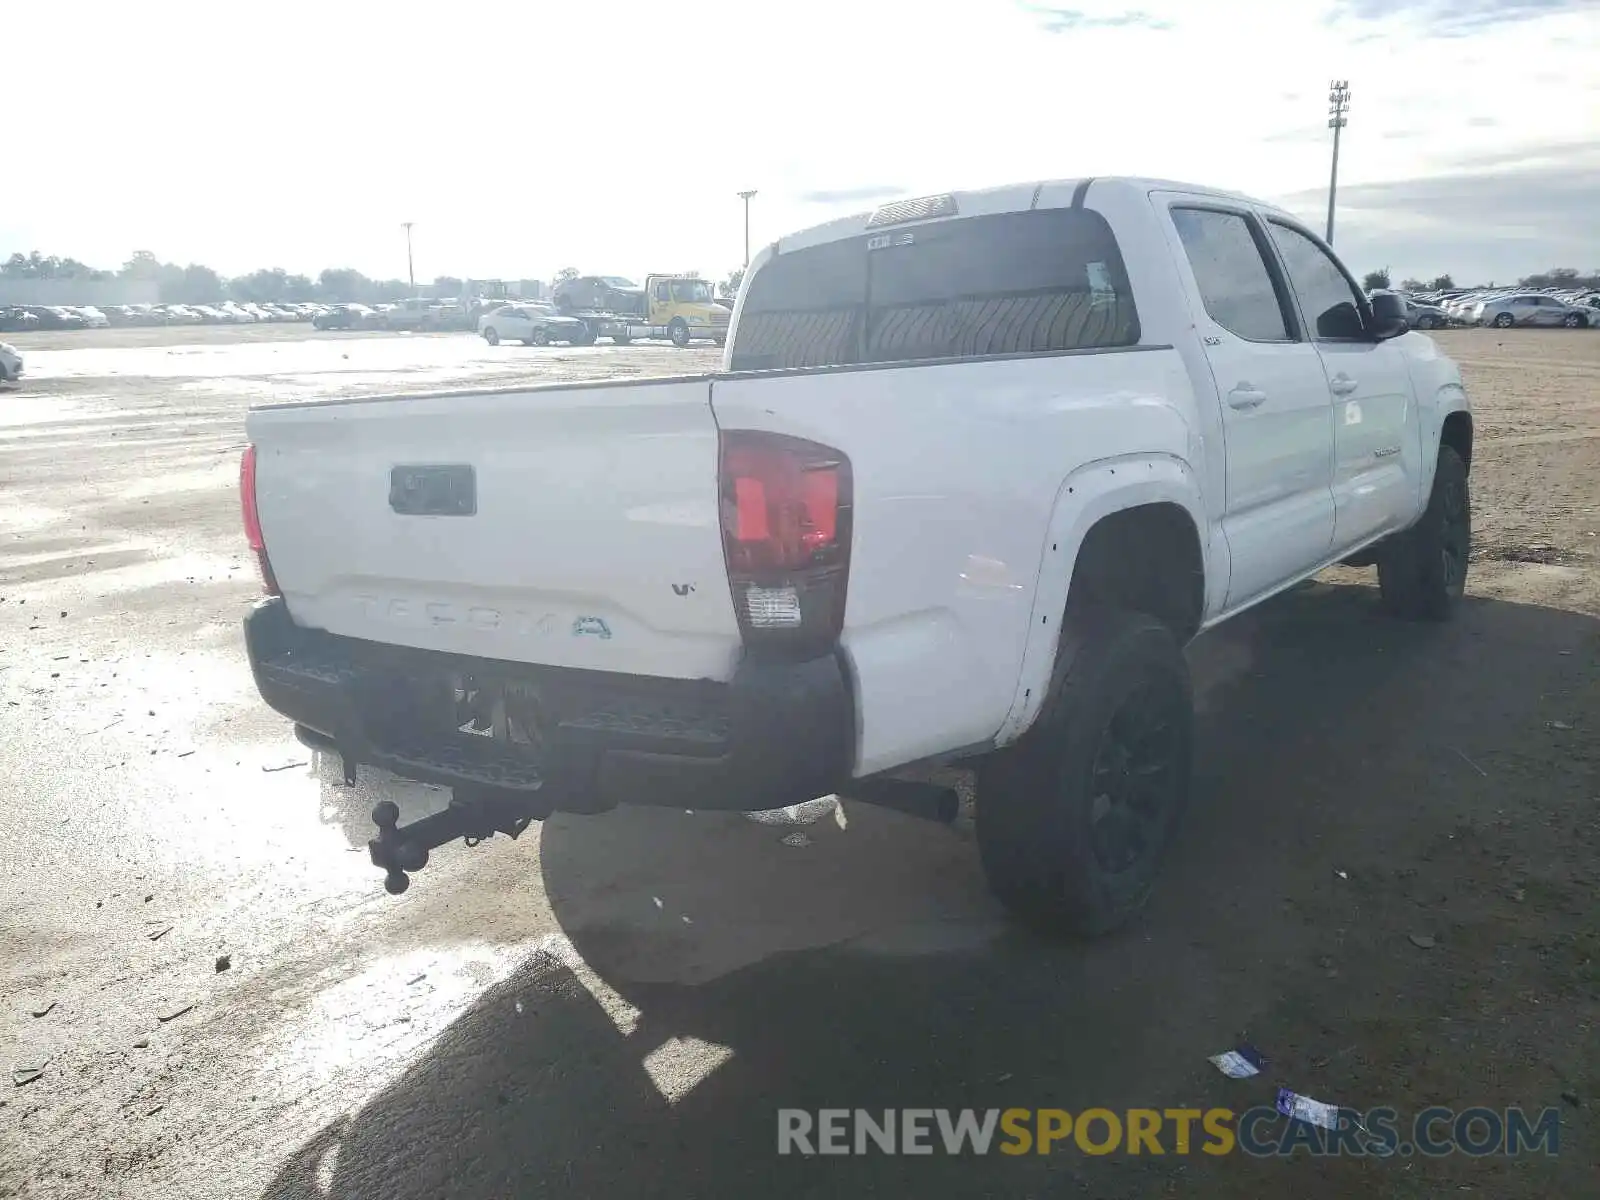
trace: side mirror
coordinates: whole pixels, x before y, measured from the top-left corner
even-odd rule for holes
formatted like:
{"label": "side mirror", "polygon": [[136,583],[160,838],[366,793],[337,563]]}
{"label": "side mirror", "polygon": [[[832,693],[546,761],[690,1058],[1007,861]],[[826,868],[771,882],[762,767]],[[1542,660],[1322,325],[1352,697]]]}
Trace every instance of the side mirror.
{"label": "side mirror", "polygon": [[1405,301],[1401,296],[1387,292],[1379,292],[1370,298],[1373,323],[1371,332],[1376,341],[1388,340],[1402,335],[1410,330],[1410,321]]}

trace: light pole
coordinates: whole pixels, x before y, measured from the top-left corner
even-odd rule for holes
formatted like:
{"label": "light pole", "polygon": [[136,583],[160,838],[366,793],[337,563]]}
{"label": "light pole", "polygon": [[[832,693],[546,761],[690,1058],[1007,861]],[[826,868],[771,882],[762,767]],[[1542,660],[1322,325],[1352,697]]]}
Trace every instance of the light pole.
{"label": "light pole", "polygon": [[1350,89],[1347,81],[1331,81],[1328,100],[1330,104],[1328,125],[1333,131],[1332,165],[1331,170],[1326,231],[1326,240],[1331,247],[1333,243],[1335,208],[1341,130],[1346,126],[1350,95]]}
{"label": "light pole", "polygon": [[744,203],[744,268],[748,269],[750,258],[750,226],[749,222],[750,200],[757,194],[757,190],[745,190],[737,193]]}
{"label": "light pole", "polygon": [[416,291],[412,247],[412,237],[411,233],[414,222],[408,221],[401,223],[406,232],[408,267],[408,279],[411,290],[414,296]]}

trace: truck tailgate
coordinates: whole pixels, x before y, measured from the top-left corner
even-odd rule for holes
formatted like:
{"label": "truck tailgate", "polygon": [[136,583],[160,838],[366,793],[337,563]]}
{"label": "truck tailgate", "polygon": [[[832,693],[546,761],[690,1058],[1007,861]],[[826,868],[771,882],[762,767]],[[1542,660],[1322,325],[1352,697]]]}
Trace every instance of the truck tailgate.
{"label": "truck tailgate", "polygon": [[718,507],[718,434],[705,377],[262,408],[249,413],[246,431],[256,447],[256,495],[267,553],[291,615],[298,624],[355,638],[502,660],[677,678],[727,680],[739,655],[740,634],[727,583]]}

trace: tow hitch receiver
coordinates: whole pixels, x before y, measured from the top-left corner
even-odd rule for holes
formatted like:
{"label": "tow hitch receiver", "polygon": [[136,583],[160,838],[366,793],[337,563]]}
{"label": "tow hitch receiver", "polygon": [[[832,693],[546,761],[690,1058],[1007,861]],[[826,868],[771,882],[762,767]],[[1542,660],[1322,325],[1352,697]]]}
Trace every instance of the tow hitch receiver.
{"label": "tow hitch receiver", "polygon": [[379,833],[368,842],[372,863],[386,872],[384,887],[391,895],[405,893],[410,883],[408,872],[417,872],[428,864],[430,851],[461,837],[469,847],[502,832],[515,840],[532,822],[548,816],[528,794],[456,789],[447,808],[401,827],[398,808],[392,801],[380,801],[370,813]]}

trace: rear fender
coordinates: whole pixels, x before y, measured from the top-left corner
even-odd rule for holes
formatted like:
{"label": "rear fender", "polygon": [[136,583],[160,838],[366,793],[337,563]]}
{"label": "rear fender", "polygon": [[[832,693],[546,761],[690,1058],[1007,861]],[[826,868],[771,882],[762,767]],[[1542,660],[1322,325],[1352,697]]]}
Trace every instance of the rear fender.
{"label": "rear fender", "polygon": [[1227,571],[1214,569],[1219,560],[1226,564],[1226,547],[1212,543],[1199,483],[1188,464],[1172,455],[1134,456],[1102,460],[1082,467],[1062,481],[1053,509],[1035,588],[1030,626],[1013,701],[994,743],[999,747],[1013,742],[1036,720],[1045,700],[1055,662],[1062,620],[1078,554],[1088,533],[1098,521],[1117,512],[1153,503],[1174,503],[1186,510],[1200,532],[1202,556],[1206,566],[1206,612],[1215,611],[1226,589]]}

